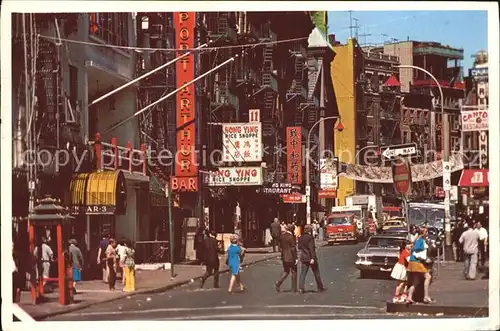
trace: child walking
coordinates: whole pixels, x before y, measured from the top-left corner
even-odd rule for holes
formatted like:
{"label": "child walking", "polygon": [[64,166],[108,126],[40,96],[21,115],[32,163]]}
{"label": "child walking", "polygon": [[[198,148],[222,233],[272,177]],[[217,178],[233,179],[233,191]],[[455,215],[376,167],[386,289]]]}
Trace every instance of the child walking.
{"label": "child walking", "polygon": [[401,302],[405,302],[407,295],[406,296],[407,286],[407,268],[408,260],[410,256],[411,248],[411,244],[409,241],[405,241],[401,246],[399,258],[391,273],[391,277],[399,281],[399,283],[396,288],[393,300],[394,303]]}

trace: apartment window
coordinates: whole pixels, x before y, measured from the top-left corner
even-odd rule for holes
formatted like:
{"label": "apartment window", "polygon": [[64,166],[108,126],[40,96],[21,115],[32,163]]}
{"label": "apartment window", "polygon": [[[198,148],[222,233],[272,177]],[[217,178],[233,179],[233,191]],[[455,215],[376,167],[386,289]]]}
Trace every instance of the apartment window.
{"label": "apartment window", "polygon": [[89,13],[89,29],[90,34],[97,37],[110,44],[121,46],[128,46],[128,30],[130,13]]}

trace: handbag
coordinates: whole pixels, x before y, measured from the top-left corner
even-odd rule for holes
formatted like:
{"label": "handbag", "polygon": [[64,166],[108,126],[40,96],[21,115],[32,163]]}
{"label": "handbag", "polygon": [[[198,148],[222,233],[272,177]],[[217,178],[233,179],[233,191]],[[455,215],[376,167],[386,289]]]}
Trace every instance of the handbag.
{"label": "handbag", "polygon": [[425,261],[427,260],[427,250],[421,250],[423,251],[415,252],[414,250],[413,254],[418,260]]}

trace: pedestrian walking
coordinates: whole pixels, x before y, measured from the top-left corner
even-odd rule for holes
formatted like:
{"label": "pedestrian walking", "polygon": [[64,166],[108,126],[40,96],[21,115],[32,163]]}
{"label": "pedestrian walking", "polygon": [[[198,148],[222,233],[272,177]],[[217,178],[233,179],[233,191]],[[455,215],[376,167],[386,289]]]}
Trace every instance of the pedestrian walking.
{"label": "pedestrian walking", "polygon": [[77,243],[76,239],[69,239],[69,247],[68,249],[70,260],[72,266],[73,284],[73,293],[75,294],[77,293],[76,286],[81,280],[81,274],[84,264],[84,259],[81,250],[77,247]]}
{"label": "pedestrian walking", "polygon": [[279,280],[275,283],[275,288],[277,292],[280,292],[280,288],[283,283],[287,278],[291,271],[292,275],[291,277],[292,289],[293,292],[297,292],[297,263],[298,265],[297,246],[296,239],[293,233],[294,227],[290,224],[280,238],[281,256],[283,267],[283,272]]}
{"label": "pedestrian walking", "polygon": [[[41,265],[42,277],[43,286],[45,286],[48,278],[50,277],[50,270],[51,264],[54,260],[54,254],[52,250],[48,244],[48,240],[47,237],[42,237],[42,245],[35,247],[34,252],[35,259],[39,261]],[[37,272],[37,278],[39,278],[38,274]]]}
{"label": "pedestrian walking", "polygon": [[115,291],[116,275],[116,264],[117,256],[116,247],[116,243],[115,239],[111,238],[110,238],[108,246],[105,251],[108,277],[109,290],[111,291]]}
{"label": "pedestrian walking", "polygon": [[312,228],[310,224],[304,226],[304,233],[299,237],[298,242],[298,248],[300,252],[301,267],[301,271],[299,285],[299,291],[301,294],[304,293],[305,287],[305,280],[310,267],[314,275],[317,287],[317,292],[322,292],[326,290],[324,287],[320,276],[319,263],[316,253],[315,242],[314,238],[312,235]]}
{"label": "pedestrian walking", "polygon": [[293,223],[294,225],[294,234],[297,240],[298,240],[301,235],[301,228],[297,223]]}
{"label": "pedestrian walking", "polygon": [[476,230],[479,234],[478,251],[480,255],[480,263],[481,267],[484,267],[485,265],[486,260],[487,256],[487,248],[486,250],[487,244],[488,234],[487,230],[483,227],[481,222],[479,220],[476,224]]}
{"label": "pedestrian walking", "polygon": [[195,235],[194,248],[194,249],[196,253],[196,260],[202,262],[203,260],[203,250],[204,234],[205,230],[203,225],[202,225],[197,228],[197,230]]}
{"label": "pedestrian walking", "polygon": [[281,233],[285,233],[286,231],[287,226],[284,221],[281,221],[280,224]]}
{"label": "pedestrian walking", "polygon": [[406,301],[407,305],[414,303],[413,296],[416,288],[418,288],[423,282],[424,290],[424,296],[423,303],[431,303],[435,301],[429,296],[429,289],[431,278],[431,276],[426,264],[428,246],[425,241],[427,233],[427,228],[423,227],[418,230],[419,234],[414,243],[411,251],[407,269],[408,281],[408,295]]}
{"label": "pedestrian walking", "polygon": [[219,288],[219,274],[220,264],[219,255],[220,251],[217,239],[216,240],[217,235],[216,231],[212,230],[213,231],[207,231],[207,235],[204,244],[204,262],[206,269],[205,273],[202,277],[200,287],[202,289],[206,281],[209,277],[213,275],[214,279],[214,288]]}
{"label": "pedestrian walking", "polygon": [[123,289],[124,292],[131,292],[135,291],[135,250],[131,241],[127,239],[124,242],[125,249],[123,253],[124,254],[123,261],[123,273],[125,280],[125,285]]}
{"label": "pedestrian walking", "polygon": [[237,282],[240,287],[240,291],[245,291],[245,287],[241,280],[240,269],[241,257],[244,256],[245,248],[239,245],[238,244],[239,238],[236,234],[232,234],[230,238],[230,244],[227,251],[227,259],[226,263],[228,266],[231,273],[231,277],[228,290],[229,293],[232,294],[234,285]]}
{"label": "pedestrian walking", "polygon": [[125,283],[125,277],[126,279],[124,267],[125,268],[124,262],[125,260],[125,253],[127,248],[126,243],[127,239],[126,238],[122,238],[117,244],[116,250],[117,252],[117,261],[118,259],[117,268],[117,273],[121,274],[121,278],[122,284],[123,286]]}
{"label": "pedestrian walking", "polygon": [[470,218],[467,223],[467,230],[460,236],[459,243],[463,245],[464,257],[464,275],[465,279],[470,280],[474,280],[476,276],[477,263],[478,257],[478,243],[480,239],[480,235],[478,231],[475,231],[473,227],[473,223]]}
{"label": "pedestrian walking", "polygon": [[456,256],[456,262],[462,262],[463,260],[463,246],[464,245],[460,244],[459,240],[462,234],[465,230],[464,224],[463,220],[460,220],[457,224],[453,231],[453,235],[452,239],[455,246]]}
{"label": "pedestrian walking", "polygon": [[391,275],[392,278],[399,281],[398,287],[397,285],[393,299],[393,303],[401,302],[405,302],[407,297],[407,267],[412,245],[410,241],[407,240],[401,245],[400,250],[400,254],[397,262],[393,268]]}
{"label": "pedestrian walking", "polygon": [[102,238],[99,244],[98,254],[97,259],[97,264],[101,266],[102,272],[102,278],[104,283],[107,284],[108,282],[109,275],[109,271],[106,256],[106,252],[108,245],[109,247],[110,236],[108,231],[103,231],[102,236]]}
{"label": "pedestrian walking", "polygon": [[273,252],[276,252],[276,248],[280,249],[279,244],[279,240],[281,232],[281,227],[278,218],[274,218],[274,220],[271,224],[271,230],[272,242]]}

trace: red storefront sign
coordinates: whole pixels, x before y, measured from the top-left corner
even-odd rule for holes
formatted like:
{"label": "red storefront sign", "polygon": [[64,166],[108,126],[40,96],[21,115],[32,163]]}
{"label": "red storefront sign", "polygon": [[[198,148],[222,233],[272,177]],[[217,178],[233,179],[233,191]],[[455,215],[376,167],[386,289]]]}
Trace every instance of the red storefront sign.
{"label": "red storefront sign", "polygon": [[281,195],[281,197],[283,201],[283,203],[305,203],[305,196],[299,193],[293,193],[291,194],[285,194]]}
{"label": "red storefront sign", "polygon": [[411,170],[409,162],[406,159],[400,158],[393,162],[392,167],[393,178],[394,186],[397,192],[403,195],[410,193],[412,184]]}
{"label": "red storefront sign", "polygon": [[197,177],[171,177],[170,183],[172,192],[197,192],[198,190],[198,181]]}
{"label": "red storefront sign", "polygon": [[288,183],[295,184],[302,184],[302,136],[301,127],[286,127],[287,153],[287,175]]}
{"label": "red storefront sign", "polygon": [[459,186],[464,187],[485,187],[489,186],[488,169],[463,169],[459,182]]}
{"label": "red storefront sign", "polygon": [[[195,110],[195,87],[193,83],[179,92],[176,97],[177,121],[177,147],[175,173],[177,178],[172,180],[172,187],[173,191],[197,191],[197,185],[189,185],[195,182],[197,183],[197,171],[195,147],[196,139]],[[176,12],[174,15],[174,25],[176,32],[176,49],[194,49],[196,16],[194,12]],[[191,81],[195,78],[194,57],[194,53],[180,60],[176,64],[176,85],[179,87]],[[178,52],[177,56],[183,55],[183,52]],[[174,182],[180,183],[175,187]]]}
{"label": "red storefront sign", "polygon": [[318,194],[318,198],[320,199],[325,198],[336,198],[337,196],[337,190],[325,189],[327,190],[319,190]]}

